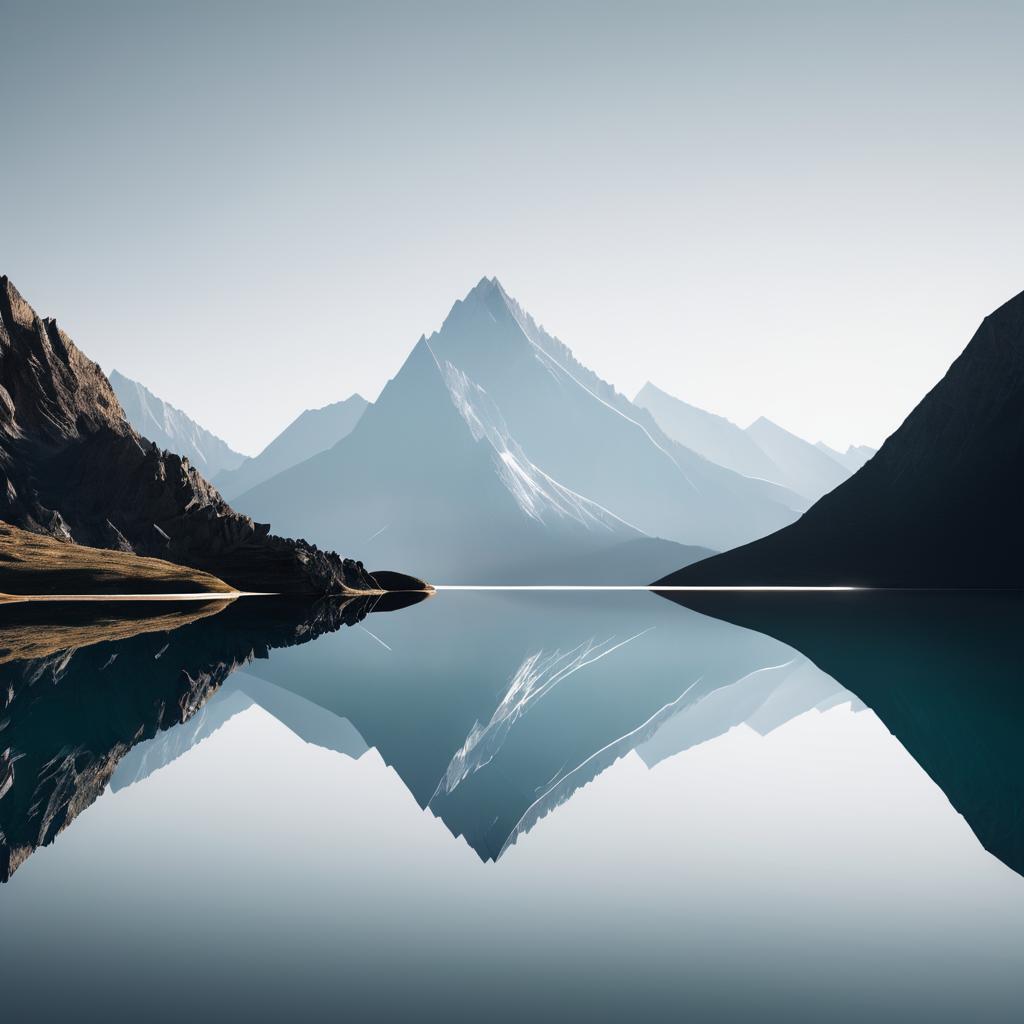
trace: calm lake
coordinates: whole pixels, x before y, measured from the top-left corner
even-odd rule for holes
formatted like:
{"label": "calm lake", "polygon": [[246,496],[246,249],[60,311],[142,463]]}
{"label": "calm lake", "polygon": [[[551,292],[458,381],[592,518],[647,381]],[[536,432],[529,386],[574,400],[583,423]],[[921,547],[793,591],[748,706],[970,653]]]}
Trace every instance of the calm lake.
{"label": "calm lake", "polygon": [[1024,1000],[1024,680],[1020,594],[684,595],[686,606],[649,592],[443,592],[410,607],[362,616],[365,607],[339,617],[247,598],[212,614],[103,633],[82,632],[92,611],[0,609],[0,826],[8,881],[0,887],[0,1015],[6,1020],[597,1020],[1018,1021]]}

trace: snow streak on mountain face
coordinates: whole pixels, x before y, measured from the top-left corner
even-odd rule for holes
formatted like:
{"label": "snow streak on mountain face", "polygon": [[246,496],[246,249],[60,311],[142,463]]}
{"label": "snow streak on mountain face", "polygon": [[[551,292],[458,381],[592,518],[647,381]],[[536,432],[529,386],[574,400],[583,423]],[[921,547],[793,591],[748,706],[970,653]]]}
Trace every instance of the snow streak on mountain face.
{"label": "snow streak on mountain face", "polygon": [[670,439],[647,411],[635,405],[577,360],[563,343],[543,330],[493,279],[484,279],[461,301],[456,303],[440,330],[427,340],[436,358],[458,368],[485,392],[501,412],[507,429],[538,468],[565,487],[595,503],[646,534],[719,548],[742,542],[792,521],[807,502],[784,488],[764,480],[751,479],[717,465]]}
{"label": "snow streak on mountain face", "polygon": [[554,519],[570,519],[587,529],[596,529],[611,533],[628,525],[603,508],[559,484],[530,461],[521,447],[512,437],[499,409],[484,389],[473,383],[464,372],[446,361],[437,363],[455,406],[466,422],[475,440],[487,442],[493,449],[496,470],[521,509],[529,516],[541,523],[550,522]]}

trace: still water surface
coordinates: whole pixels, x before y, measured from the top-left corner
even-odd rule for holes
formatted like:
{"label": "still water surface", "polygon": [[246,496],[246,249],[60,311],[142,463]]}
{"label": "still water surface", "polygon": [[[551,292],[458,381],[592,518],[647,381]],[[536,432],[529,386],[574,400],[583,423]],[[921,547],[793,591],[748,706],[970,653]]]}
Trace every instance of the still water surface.
{"label": "still water surface", "polygon": [[201,619],[66,651],[17,648],[0,667],[6,699],[0,742],[9,769],[0,814],[11,879],[0,888],[0,1001],[5,1019],[490,1020],[548,1019],[841,1020],[1018,1020],[1024,994],[1024,827],[1022,823],[1020,597],[1003,595],[693,596],[689,608],[649,593],[451,593],[321,633],[323,617],[242,603]]}

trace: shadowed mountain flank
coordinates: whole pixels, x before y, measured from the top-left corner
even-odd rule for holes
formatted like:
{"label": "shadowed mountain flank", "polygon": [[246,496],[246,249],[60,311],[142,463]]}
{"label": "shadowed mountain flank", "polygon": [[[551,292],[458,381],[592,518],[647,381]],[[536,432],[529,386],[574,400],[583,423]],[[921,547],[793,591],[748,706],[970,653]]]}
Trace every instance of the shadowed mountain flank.
{"label": "shadowed mountain flank", "polygon": [[115,370],[110,373],[109,380],[130,424],[143,437],[156,443],[159,447],[189,459],[190,463],[208,479],[225,470],[234,469],[244,462],[246,457],[230,448],[223,440],[201,426],[183,412],[155,395],[143,385],[126,377]]}
{"label": "shadowed mountain flank", "polygon": [[1019,734],[1024,712],[1020,623],[1024,620],[1024,597],[1020,593],[994,591],[949,593],[874,592],[820,595],[694,592],[668,595],[676,603],[780,640],[793,647],[869,706],[946,795],[987,850],[1020,874],[1024,874],[1024,753]]}
{"label": "shadowed mountain flank", "polygon": [[358,564],[305,543],[271,536],[268,527],[233,511],[188,461],[143,439],[129,423],[106,377],[52,320],[39,318],[6,277],[0,277],[0,519],[32,532],[85,545],[156,557],[209,572],[240,589],[305,594],[377,589]]}
{"label": "shadowed mountain flank", "polygon": [[[355,625],[376,609],[376,596],[324,600],[314,603],[256,598],[225,604],[174,609],[162,604],[111,606],[77,605],[53,617],[53,606],[22,604],[0,608],[0,651],[34,654],[28,659],[7,658],[0,665],[0,878],[5,881],[35,849],[49,843],[104,791],[119,760],[139,742],[190,719],[232,672],[275,649],[306,643],[345,625]],[[62,649],[38,641],[27,649],[23,640],[34,632],[37,637],[63,638],[73,645]]]}
{"label": "shadowed mountain flank", "polygon": [[883,587],[1020,587],[1024,581],[1024,489],[1020,481],[1024,465],[1024,292],[987,317],[961,355],[882,447],[855,475],[816,503],[798,522],[763,539],[687,567],[658,582],[679,585],[861,585]]}

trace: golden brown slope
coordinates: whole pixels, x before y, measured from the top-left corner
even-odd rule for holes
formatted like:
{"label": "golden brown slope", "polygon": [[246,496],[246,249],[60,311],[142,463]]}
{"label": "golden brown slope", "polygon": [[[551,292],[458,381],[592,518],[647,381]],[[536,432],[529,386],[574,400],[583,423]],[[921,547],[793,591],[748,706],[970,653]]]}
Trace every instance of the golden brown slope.
{"label": "golden brown slope", "polygon": [[234,590],[217,577],[201,571],[161,560],[118,551],[97,549],[57,540],[0,523],[0,594],[4,599],[59,594],[94,595],[139,594],[149,595],[195,593],[231,594]]}

